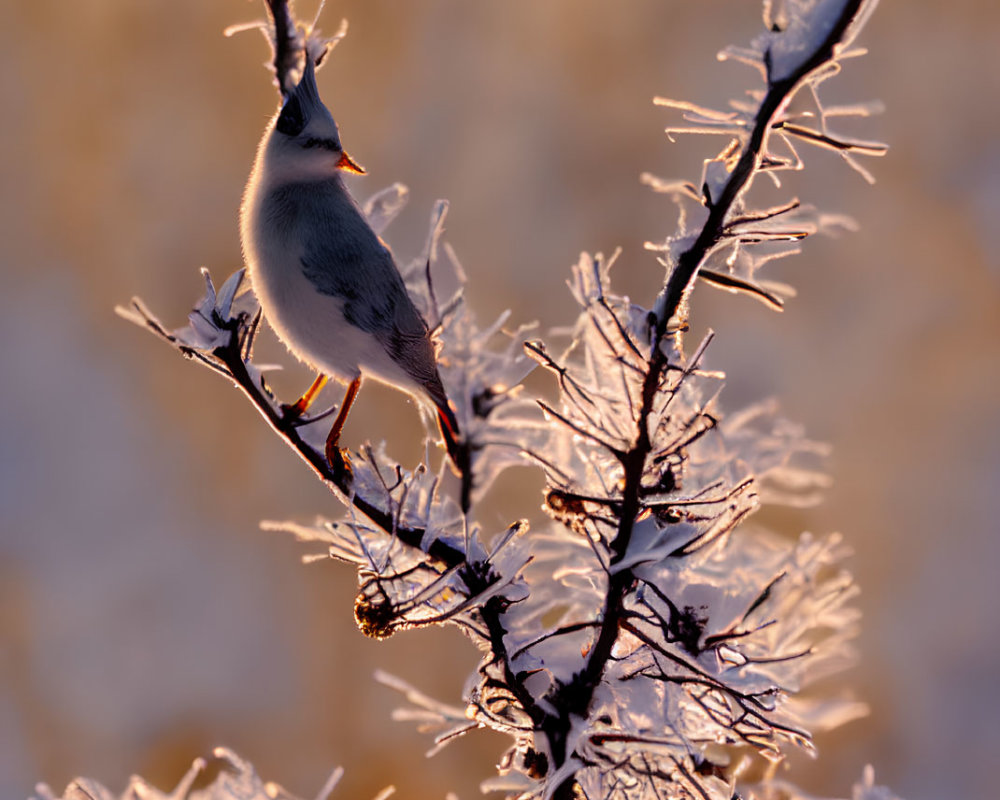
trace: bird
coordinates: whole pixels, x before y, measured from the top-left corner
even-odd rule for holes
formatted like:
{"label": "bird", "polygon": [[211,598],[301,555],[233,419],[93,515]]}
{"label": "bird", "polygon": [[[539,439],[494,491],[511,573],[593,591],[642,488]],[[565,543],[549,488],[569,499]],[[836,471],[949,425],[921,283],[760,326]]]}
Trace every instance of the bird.
{"label": "bird", "polygon": [[343,425],[365,376],[426,399],[435,409],[445,445],[457,469],[460,457],[458,422],[439,375],[435,345],[427,324],[411,299],[390,249],[373,230],[343,181],[344,173],[366,174],[343,148],[337,123],[319,96],[313,59],[307,52],[299,83],[283,93],[283,103],[269,122],[261,139],[240,209],[241,244],[249,278],[266,320],[293,355],[319,373],[312,385],[295,404],[284,408],[291,417],[301,416],[331,376],[348,382],[348,388],[326,442],[326,456],[332,467],[344,461],[338,445]]}

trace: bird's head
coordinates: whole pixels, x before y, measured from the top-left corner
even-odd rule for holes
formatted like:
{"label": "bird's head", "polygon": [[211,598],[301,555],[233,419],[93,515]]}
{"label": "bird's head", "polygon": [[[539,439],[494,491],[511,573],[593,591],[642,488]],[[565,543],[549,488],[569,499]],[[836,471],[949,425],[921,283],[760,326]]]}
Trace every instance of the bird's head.
{"label": "bird's head", "polygon": [[281,109],[272,121],[266,156],[271,177],[281,180],[308,180],[329,177],[337,169],[358,174],[366,172],[343,150],[337,125],[329,111],[320,99],[315,78],[315,69],[312,58],[307,55],[302,76],[296,87],[286,95]]}

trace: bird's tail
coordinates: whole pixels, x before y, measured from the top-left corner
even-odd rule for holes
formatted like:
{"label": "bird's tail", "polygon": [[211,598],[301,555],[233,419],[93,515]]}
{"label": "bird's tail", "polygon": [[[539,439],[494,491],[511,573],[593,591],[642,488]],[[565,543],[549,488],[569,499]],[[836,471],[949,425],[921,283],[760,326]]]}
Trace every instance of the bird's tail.
{"label": "bird's tail", "polygon": [[453,464],[460,474],[464,474],[468,467],[468,449],[462,440],[456,417],[450,406],[446,403],[436,404],[439,428],[445,443],[446,449]]}
{"label": "bird's tail", "polygon": [[463,512],[469,511],[471,503],[471,493],[473,486],[473,480],[471,460],[472,449],[469,440],[462,436],[454,410],[448,400],[439,376],[435,375],[433,379],[423,384],[426,392],[436,408],[439,428],[452,466],[461,481],[461,496],[460,501]]}

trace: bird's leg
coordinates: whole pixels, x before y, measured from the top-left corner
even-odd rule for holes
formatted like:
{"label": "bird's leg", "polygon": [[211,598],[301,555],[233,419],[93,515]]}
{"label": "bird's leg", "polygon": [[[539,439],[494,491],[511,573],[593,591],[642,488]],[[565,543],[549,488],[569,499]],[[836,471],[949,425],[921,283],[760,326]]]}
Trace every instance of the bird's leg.
{"label": "bird's leg", "polygon": [[311,385],[303,395],[292,405],[282,405],[281,410],[284,419],[297,420],[304,414],[326,384],[328,379],[326,375],[319,373]]}
{"label": "bird's leg", "polygon": [[354,378],[348,387],[336,418],[327,438],[325,452],[329,464],[336,469],[341,465],[346,465],[344,458],[338,446],[341,433],[349,411],[360,389],[361,383],[361,376]]}

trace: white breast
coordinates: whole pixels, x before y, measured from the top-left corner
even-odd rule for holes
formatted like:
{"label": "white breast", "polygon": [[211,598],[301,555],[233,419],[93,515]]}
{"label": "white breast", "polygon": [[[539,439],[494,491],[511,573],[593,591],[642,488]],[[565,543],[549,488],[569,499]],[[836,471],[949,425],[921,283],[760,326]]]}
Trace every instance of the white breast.
{"label": "white breast", "polygon": [[361,374],[421,395],[413,381],[392,359],[373,335],[347,322],[343,313],[343,301],[338,297],[320,293],[304,274],[301,267],[302,247],[294,220],[276,220],[265,207],[267,194],[263,181],[257,180],[255,174],[248,185],[241,213],[241,229],[243,248],[249,276],[266,318],[281,340],[297,358],[321,373],[349,380]]}
{"label": "white breast", "polygon": [[293,244],[258,238],[253,247],[247,248],[248,272],[266,318],[279,337],[296,357],[321,372],[351,379],[359,374],[358,337],[352,337],[351,330],[342,313],[343,302],[335,297],[318,293],[299,268],[298,254]]}

